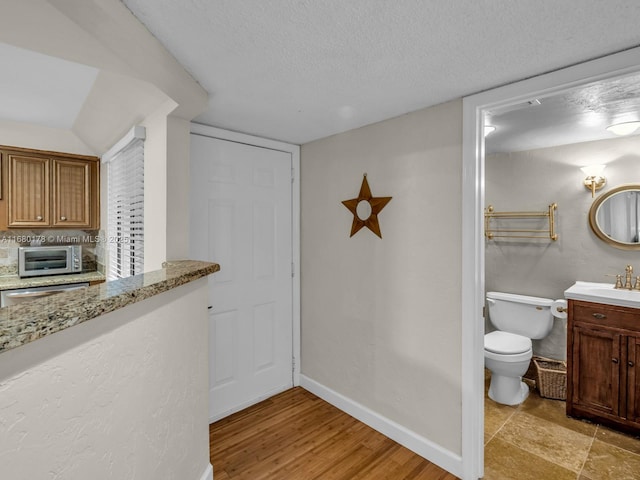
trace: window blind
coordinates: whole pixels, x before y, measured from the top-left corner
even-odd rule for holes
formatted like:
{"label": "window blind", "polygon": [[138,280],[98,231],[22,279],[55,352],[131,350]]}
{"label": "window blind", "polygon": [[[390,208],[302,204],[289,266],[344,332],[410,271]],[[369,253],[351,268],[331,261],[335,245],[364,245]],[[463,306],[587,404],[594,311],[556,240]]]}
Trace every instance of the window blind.
{"label": "window blind", "polygon": [[143,272],[144,262],[144,138],[134,138],[123,147],[111,155],[108,161],[108,229],[107,233],[108,269],[107,276],[109,280],[123,278]]}

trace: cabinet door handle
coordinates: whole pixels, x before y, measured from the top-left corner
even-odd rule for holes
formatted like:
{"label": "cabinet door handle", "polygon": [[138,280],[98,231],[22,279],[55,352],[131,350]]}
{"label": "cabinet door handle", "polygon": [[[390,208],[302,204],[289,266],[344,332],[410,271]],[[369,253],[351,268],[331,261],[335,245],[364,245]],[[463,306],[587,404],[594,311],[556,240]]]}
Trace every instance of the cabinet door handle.
{"label": "cabinet door handle", "polygon": [[60,219],[62,221],[66,221],[67,217],[66,219],[66,216],[61,216]]}
{"label": "cabinet door handle", "polygon": [[634,366],[634,362],[633,361],[629,361],[628,364],[628,366],[632,367]]}
{"label": "cabinet door handle", "polygon": [[616,364],[620,361],[616,358],[612,358],[612,362]]}
{"label": "cabinet door handle", "polygon": [[38,215],[36,218],[37,221],[40,221],[44,218],[40,215]]}
{"label": "cabinet door handle", "polygon": [[601,313],[594,313],[591,315],[597,319],[605,319],[606,317],[606,315]]}

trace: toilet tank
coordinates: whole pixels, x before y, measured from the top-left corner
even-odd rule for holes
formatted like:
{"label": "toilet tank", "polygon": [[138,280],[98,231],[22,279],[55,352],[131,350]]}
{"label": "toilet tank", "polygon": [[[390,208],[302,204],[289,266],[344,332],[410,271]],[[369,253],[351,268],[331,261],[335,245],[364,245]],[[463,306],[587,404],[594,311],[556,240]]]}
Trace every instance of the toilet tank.
{"label": "toilet tank", "polygon": [[487,292],[486,296],[490,321],[498,330],[518,334],[533,339],[540,339],[546,337],[550,332],[553,326],[553,316],[551,311],[552,299],[497,292]]}

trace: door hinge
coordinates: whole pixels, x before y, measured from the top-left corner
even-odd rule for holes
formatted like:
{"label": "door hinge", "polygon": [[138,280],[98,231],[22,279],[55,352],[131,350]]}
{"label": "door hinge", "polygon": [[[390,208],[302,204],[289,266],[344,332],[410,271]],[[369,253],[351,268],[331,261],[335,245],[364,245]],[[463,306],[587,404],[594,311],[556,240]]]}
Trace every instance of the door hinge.
{"label": "door hinge", "polygon": [[295,277],[295,265],[293,261],[291,264],[291,277]]}
{"label": "door hinge", "polygon": [[483,306],[482,309],[482,317],[485,318],[486,318],[486,306]]}
{"label": "door hinge", "polygon": [[291,168],[291,183],[294,183],[295,175],[295,169],[293,168]]}

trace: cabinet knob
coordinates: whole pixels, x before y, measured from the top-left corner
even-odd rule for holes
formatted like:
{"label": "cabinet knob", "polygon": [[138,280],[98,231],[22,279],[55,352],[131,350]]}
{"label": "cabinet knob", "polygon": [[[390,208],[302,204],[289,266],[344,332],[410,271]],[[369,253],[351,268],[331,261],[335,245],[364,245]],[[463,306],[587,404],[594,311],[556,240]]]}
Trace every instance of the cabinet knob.
{"label": "cabinet knob", "polygon": [[629,361],[628,364],[628,366],[632,367],[634,366],[634,362],[633,361]]}
{"label": "cabinet knob", "polygon": [[620,361],[616,358],[612,358],[612,362],[616,364]]}
{"label": "cabinet knob", "polygon": [[594,313],[591,315],[597,319],[605,319],[606,317],[606,315],[601,313]]}
{"label": "cabinet knob", "polygon": [[36,220],[40,221],[44,218],[40,215],[38,215],[36,218]]}
{"label": "cabinet knob", "polygon": [[62,221],[66,221],[67,217],[66,219],[66,216],[61,216],[60,219]]}

